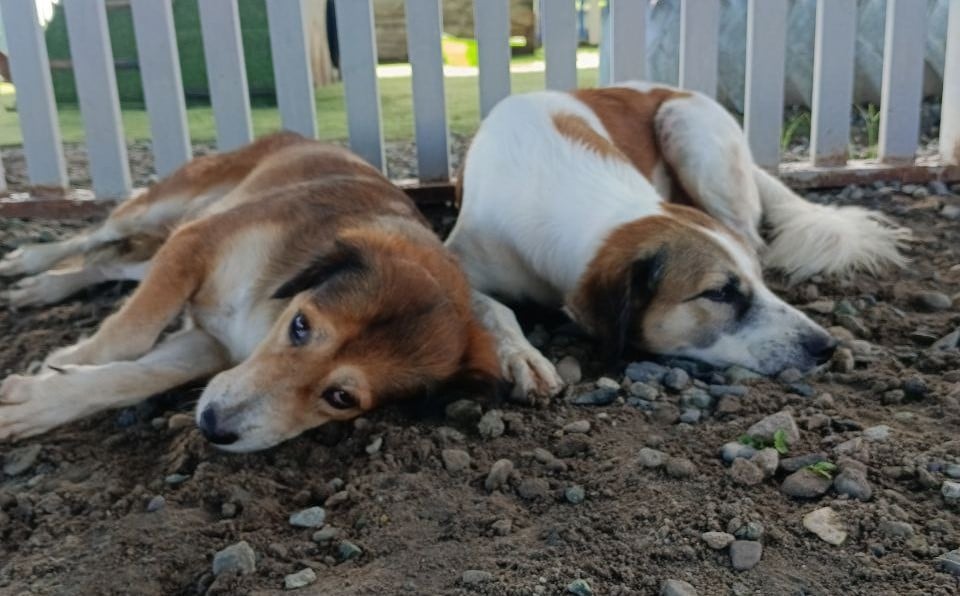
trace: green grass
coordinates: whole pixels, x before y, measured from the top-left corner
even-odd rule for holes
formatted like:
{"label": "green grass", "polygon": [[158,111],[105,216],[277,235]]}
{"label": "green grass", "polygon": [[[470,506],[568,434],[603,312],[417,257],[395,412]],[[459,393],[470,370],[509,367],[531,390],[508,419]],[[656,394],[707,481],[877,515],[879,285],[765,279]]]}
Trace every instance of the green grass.
{"label": "green grass", "polygon": [[[413,138],[412,99],[411,82],[408,77],[380,78],[381,103],[385,138],[390,141]],[[470,134],[475,131],[479,122],[478,82],[476,77],[451,77],[446,79],[446,97],[449,127],[453,133]],[[324,140],[343,140],[347,138],[346,117],[342,82],[317,89],[316,98],[319,137]],[[15,110],[16,96],[13,87],[7,84],[0,84],[0,145],[6,146],[23,144],[18,116]],[[215,125],[211,108],[206,105],[189,105],[187,114],[191,137],[195,143],[215,140]],[[149,120],[144,107],[125,107],[122,112],[125,135],[129,141],[150,138]],[[77,106],[64,106],[58,111],[61,134],[65,142],[82,142],[84,138],[82,117]],[[276,106],[253,105],[252,114],[254,132],[257,136],[281,129],[280,116]],[[511,73],[512,93],[520,93],[544,88],[544,72],[529,73]],[[579,87],[597,86],[597,69],[585,69],[578,71]]]}

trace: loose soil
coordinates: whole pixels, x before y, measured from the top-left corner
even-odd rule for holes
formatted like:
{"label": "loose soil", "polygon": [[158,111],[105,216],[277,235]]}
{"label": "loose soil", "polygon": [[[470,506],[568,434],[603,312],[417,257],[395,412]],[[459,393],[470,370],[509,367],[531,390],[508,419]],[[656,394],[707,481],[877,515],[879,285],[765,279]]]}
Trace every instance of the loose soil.
{"label": "loose soil", "polygon": [[[749,382],[749,393],[691,425],[649,413],[619,400],[608,406],[574,406],[566,395],[541,408],[509,403],[483,404],[502,411],[507,433],[494,439],[481,438],[474,423],[462,424],[436,414],[389,408],[351,424],[323,427],[266,452],[231,456],[210,447],[187,419],[198,394],[196,386],[156,397],[135,408],[104,413],[16,445],[41,445],[38,459],[25,473],[0,477],[0,594],[280,594],[287,574],[312,566],[318,578],[303,594],[563,594],[573,579],[584,578],[596,594],[657,594],[664,579],[685,579],[703,594],[958,594],[958,578],[938,568],[934,558],[960,546],[960,511],[939,495],[946,464],[960,463],[960,353],[931,351],[928,343],[960,327],[958,306],[934,313],[919,311],[913,294],[921,290],[960,293],[960,226],[938,212],[944,203],[960,205],[960,197],[913,198],[897,194],[874,205],[915,231],[910,267],[875,279],[863,276],[848,282],[818,280],[789,289],[773,283],[793,304],[846,299],[856,310],[870,354],[861,343],[853,372],[826,372],[808,380],[816,395],[804,398],[773,379]],[[867,503],[831,494],[812,501],[793,500],[780,491],[783,472],[752,487],[734,485],[718,452],[723,443],[738,439],[754,421],[787,407],[802,429],[790,455],[825,451],[876,424],[892,427],[888,441],[868,443],[868,476],[874,494]],[[91,332],[130,290],[130,285],[106,284],[51,308],[0,312],[0,376],[32,368],[50,350]],[[574,395],[590,390],[602,368],[593,359],[598,350],[561,320],[548,319],[535,329],[551,359],[573,354],[584,367],[584,382],[568,391]],[[726,551],[712,551],[700,537],[703,532],[733,530],[750,520],[764,525],[762,561],[750,571],[733,571]],[[0,220],[0,252],[27,241],[49,240],[69,234],[89,222]],[[213,577],[213,553],[242,539],[257,553],[255,574]],[[835,509],[850,535],[842,546],[831,546],[803,528],[802,515],[828,505]],[[637,452],[647,445],[694,463],[694,475],[680,479],[637,465]],[[319,504],[341,536],[326,544],[312,541],[313,530],[291,527],[289,514]],[[483,485],[489,469],[501,457],[516,465],[506,487],[489,493]],[[448,473],[440,456],[447,447],[468,451],[472,461],[466,472]],[[552,471],[532,456],[536,447],[559,455],[566,469]],[[361,556],[341,563],[337,546],[343,538],[362,548]],[[573,439],[560,428],[580,418],[590,421],[590,432]],[[914,535],[892,536],[880,527],[889,520],[909,523]],[[490,572],[491,581],[465,586],[462,572],[473,569]],[[565,488],[584,486],[587,498],[577,506],[564,500]],[[811,313],[825,327],[837,325],[838,315]],[[158,494],[166,498],[164,507],[148,513],[147,503]],[[679,396],[663,392],[658,400],[676,403]],[[1,445],[0,455],[9,455],[14,446]],[[171,484],[172,473],[187,479]]]}

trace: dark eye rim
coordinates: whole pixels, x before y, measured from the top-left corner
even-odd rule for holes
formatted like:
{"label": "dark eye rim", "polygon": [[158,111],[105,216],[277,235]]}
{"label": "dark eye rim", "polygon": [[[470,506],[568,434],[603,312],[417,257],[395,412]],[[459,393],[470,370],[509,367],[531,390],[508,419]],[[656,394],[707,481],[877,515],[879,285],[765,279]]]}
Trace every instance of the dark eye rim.
{"label": "dark eye rim", "polygon": [[737,280],[729,280],[725,285],[720,288],[712,288],[697,295],[692,299],[697,299],[702,298],[716,302],[723,303],[732,303],[744,297],[739,288]]}
{"label": "dark eye rim", "polygon": [[306,344],[310,336],[311,328],[308,320],[304,314],[299,311],[291,320],[288,332],[288,336],[290,341],[293,346],[298,347]]}
{"label": "dark eye rim", "polygon": [[350,392],[340,387],[331,387],[324,390],[322,396],[324,401],[332,407],[339,410],[345,410],[355,408],[359,403],[356,397]]}

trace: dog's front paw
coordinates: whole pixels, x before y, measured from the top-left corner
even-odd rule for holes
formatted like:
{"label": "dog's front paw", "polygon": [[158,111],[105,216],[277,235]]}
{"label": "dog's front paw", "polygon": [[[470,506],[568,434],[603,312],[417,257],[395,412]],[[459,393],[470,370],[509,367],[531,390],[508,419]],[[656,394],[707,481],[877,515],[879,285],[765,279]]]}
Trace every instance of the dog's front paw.
{"label": "dog's front paw", "polygon": [[58,373],[45,373],[39,376],[10,375],[0,385],[0,440],[15,440],[41,434],[73,418],[76,405],[71,403],[70,396],[62,395],[58,388],[57,379],[52,378]]}
{"label": "dog's front paw", "polygon": [[500,353],[501,368],[508,382],[513,382],[511,399],[526,403],[538,403],[547,401],[562,391],[564,384],[554,365],[533,346],[528,345],[523,347],[517,346],[503,348]]}
{"label": "dog's front paw", "polygon": [[60,260],[61,253],[51,244],[30,244],[21,247],[6,254],[0,261],[0,276],[14,276],[38,273],[49,268]]}
{"label": "dog's front paw", "polygon": [[44,361],[44,368],[58,369],[74,365],[97,364],[90,339],[84,339],[75,344],[58,349],[51,353]]}

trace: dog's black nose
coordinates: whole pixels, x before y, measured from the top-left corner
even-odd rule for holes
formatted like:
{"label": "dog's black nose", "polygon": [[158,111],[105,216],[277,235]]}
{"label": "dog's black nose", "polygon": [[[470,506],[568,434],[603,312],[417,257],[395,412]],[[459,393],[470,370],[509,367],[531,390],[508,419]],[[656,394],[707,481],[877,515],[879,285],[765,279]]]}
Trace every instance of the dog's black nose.
{"label": "dog's black nose", "polygon": [[217,419],[215,411],[212,407],[208,407],[202,412],[198,426],[201,432],[206,439],[212,443],[219,445],[227,445],[236,442],[239,438],[237,434],[230,432],[224,432],[217,428]]}
{"label": "dog's black nose", "polygon": [[832,357],[838,345],[836,339],[829,335],[823,334],[819,335],[809,336],[803,343],[805,349],[818,365],[828,362]]}

